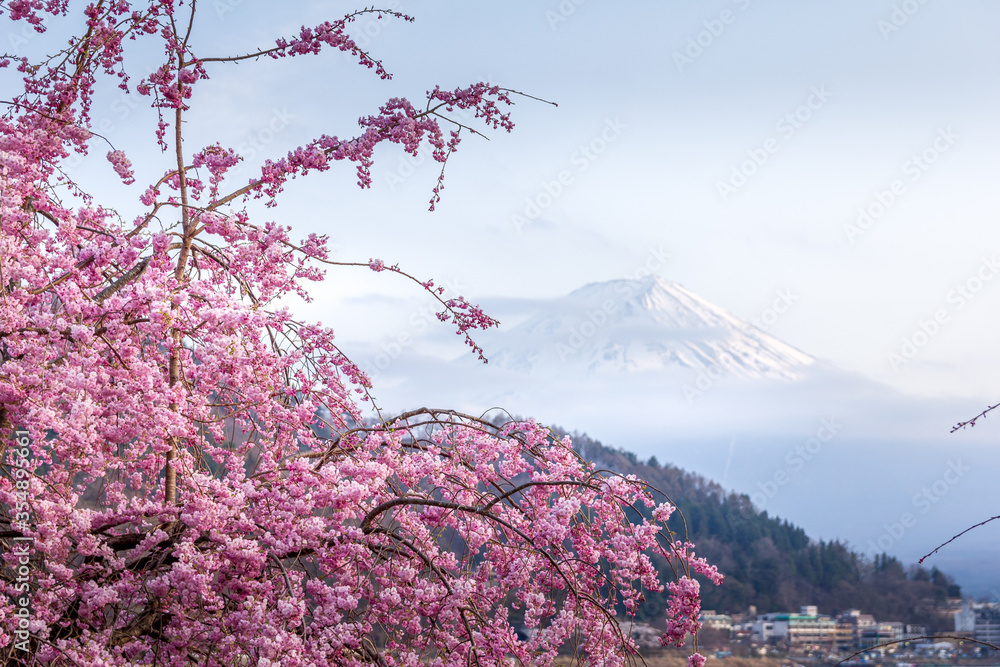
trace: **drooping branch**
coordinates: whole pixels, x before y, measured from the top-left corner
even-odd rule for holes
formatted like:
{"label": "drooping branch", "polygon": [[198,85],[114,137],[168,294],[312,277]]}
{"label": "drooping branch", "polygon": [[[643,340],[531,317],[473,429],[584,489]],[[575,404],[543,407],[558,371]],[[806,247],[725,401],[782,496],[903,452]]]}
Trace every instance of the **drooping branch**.
{"label": "drooping branch", "polygon": [[945,634],[940,635],[933,635],[913,637],[880,643],[875,646],[860,650],[853,653],[835,663],[832,667],[837,667],[854,659],[864,654],[880,648],[918,640],[928,640],[949,639],[967,642],[995,650],[1000,650],[1000,647],[988,642],[974,639],[964,636]]}
{"label": "drooping branch", "polygon": [[945,546],[949,544],[965,534],[992,521],[1000,519],[1000,514],[987,519],[969,527],[938,546],[932,551],[919,559],[918,563],[923,563],[923,561],[936,553]]}

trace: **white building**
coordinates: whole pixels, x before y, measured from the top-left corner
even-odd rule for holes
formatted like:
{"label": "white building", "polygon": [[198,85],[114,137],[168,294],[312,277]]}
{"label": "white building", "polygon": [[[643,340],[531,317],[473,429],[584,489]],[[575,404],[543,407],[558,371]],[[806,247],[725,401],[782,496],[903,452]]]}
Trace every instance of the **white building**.
{"label": "white building", "polygon": [[1000,603],[974,603],[970,598],[963,602],[961,609],[955,615],[955,632],[970,635],[973,639],[1000,645]]}

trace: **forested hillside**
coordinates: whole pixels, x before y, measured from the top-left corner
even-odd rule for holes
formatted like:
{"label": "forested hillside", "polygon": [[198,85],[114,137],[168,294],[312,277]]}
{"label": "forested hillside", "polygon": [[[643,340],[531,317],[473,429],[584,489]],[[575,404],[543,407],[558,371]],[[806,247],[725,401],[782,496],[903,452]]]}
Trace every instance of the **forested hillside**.
{"label": "forested hillside", "polygon": [[[631,452],[607,447],[583,434],[573,434],[574,445],[580,455],[606,469],[623,474],[634,474],[664,492],[684,514],[689,538],[697,547],[697,554],[706,557],[727,576],[721,587],[702,584],[703,608],[734,614],[755,605],[760,613],[798,610],[801,605],[814,604],[827,614],[855,607],[880,619],[926,624],[935,630],[952,630],[950,618],[935,615],[935,609],[948,598],[961,594],[952,578],[935,569],[929,571],[916,565],[906,568],[894,558],[880,555],[874,561],[850,550],[843,542],[812,541],[804,530],[776,517],[757,511],[747,496],[728,492],[716,483],[673,466],[658,463],[655,457],[643,463]],[[648,618],[660,618],[665,607],[665,596],[649,596],[641,615]]]}

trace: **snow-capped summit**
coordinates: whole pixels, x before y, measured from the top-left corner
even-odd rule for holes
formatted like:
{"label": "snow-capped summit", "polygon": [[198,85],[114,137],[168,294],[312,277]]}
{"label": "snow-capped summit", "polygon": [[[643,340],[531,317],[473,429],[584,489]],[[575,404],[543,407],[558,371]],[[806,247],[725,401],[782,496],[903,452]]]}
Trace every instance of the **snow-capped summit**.
{"label": "snow-capped summit", "polygon": [[680,285],[655,276],[639,279],[591,283],[562,298],[545,302],[522,324],[484,340],[490,361],[500,367],[526,372],[595,373],[694,369],[747,378],[798,379],[804,366],[814,363],[813,358],[701,298]]}

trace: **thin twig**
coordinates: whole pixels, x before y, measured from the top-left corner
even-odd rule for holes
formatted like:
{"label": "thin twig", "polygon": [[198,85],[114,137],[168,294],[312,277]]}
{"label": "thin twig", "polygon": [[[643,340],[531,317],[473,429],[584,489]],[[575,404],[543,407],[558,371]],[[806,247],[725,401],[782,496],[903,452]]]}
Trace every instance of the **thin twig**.
{"label": "thin twig", "polygon": [[953,427],[951,431],[952,433],[967,426],[974,427],[977,420],[986,416],[986,414],[995,409],[1000,407],[1000,403],[990,406],[978,415],[967,421],[958,423],[957,425]]}
{"label": "thin twig", "polygon": [[972,526],[971,526],[940,545],[931,552],[921,558],[917,563],[923,563],[924,560],[934,554],[945,546],[958,538],[974,529],[994,520],[1000,519],[1000,515],[990,518]]}

